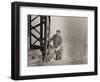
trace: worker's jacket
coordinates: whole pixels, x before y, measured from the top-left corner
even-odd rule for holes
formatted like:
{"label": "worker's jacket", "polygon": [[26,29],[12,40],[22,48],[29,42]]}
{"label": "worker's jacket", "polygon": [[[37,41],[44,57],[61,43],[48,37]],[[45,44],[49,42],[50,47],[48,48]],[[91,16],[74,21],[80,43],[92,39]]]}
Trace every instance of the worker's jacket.
{"label": "worker's jacket", "polygon": [[53,41],[53,47],[57,48],[58,46],[62,45],[62,37],[61,36],[57,36],[57,34],[55,34],[55,35],[51,37],[50,42]]}

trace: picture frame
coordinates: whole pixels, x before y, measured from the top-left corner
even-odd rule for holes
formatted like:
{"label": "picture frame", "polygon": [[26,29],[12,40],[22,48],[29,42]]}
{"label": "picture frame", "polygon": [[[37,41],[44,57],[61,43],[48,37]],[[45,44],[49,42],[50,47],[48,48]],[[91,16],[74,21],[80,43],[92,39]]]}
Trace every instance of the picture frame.
{"label": "picture frame", "polygon": [[[12,2],[12,4],[11,4],[11,78],[15,80],[25,80],[25,79],[41,79],[41,78],[59,78],[59,77],[88,76],[88,75],[97,75],[97,51],[98,49],[97,49],[98,42],[97,42],[97,22],[99,22],[97,21],[97,7],[94,6],[80,6],[80,5],[62,5],[62,4],[49,4],[50,3]],[[24,70],[24,68],[25,66],[23,65],[23,62],[21,60],[25,61],[24,60],[27,60],[27,58],[26,57],[28,56],[26,55],[26,57],[23,57],[25,53],[24,52],[26,52],[26,54],[27,54],[28,52],[26,52],[27,50],[26,48],[23,50],[24,47],[25,47],[25,45],[28,45],[26,43],[27,42],[27,39],[26,42],[24,43],[23,36],[20,35],[23,35],[24,33],[27,32],[27,28],[25,32],[21,31],[26,28],[29,27],[30,24],[29,24],[29,20],[28,20],[29,18],[27,20],[27,17],[29,16],[30,17],[30,14],[32,16],[32,15],[38,15],[38,14],[42,16],[42,15],[51,16],[56,16],[57,13],[57,16],[61,14],[61,16],[70,16],[69,19],[72,19],[73,21],[74,19],[71,18],[71,16],[74,16],[75,15],[76,17],[78,16],[78,11],[80,13],[79,16],[81,16],[81,13],[86,14],[86,17],[87,15],[90,15],[91,17],[88,17],[88,20],[87,20],[88,22],[87,28],[92,27],[88,30],[88,34],[87,35],[90,35],[90,36],[88,36],[88,38],[90,37],[92,37],[90,38],[92,41],[91,41],[88,39],[89,40],[88,43],[91,43],[92,46],[92,48],[90,48],[91,46],[88,44],[88,60],[87,61],[89,62],[91,60],[93,64],[93,65],[91,64],[89,65],[90,66],[90,68],[87,67],[89,69],[83,70],[83,68],[85,69],[85,67],[81,67],[85,65],[72,65],[72,67],[70,67],[71,65],[68,65],[66,66],[66,65],[62,65],[62,66],[43,66],[43,67],[41,67],[40,66],[38,67],[38,66],[35,67],[33,66],[33,67],[27,67],[27,68],[25,68],[25,70]],[[78,70],[72,70],[75,69],[74,67],[79,68],[77,66],[80,66],[80,70],[78,69]],[[21,29],[23,27],[23,25],[25,25],[25,28]],[[24,35],[25,37],[27,37],[27,33],[26,33],[26,35]],[[30,44],[31,46],[31,48],[34,47],[34,45],[33,46]],[[25,71],[28,72],[24,75]],[[31,68],[33,68],[34,70],[31,72],[32,69]],[[27,10],[27,14],[23,14],[23,13],[26,13]],[[47,42],[47,37],[45,41]],[[68,70],[68,68],[69,68],[69,71],[66,71],[66,70]],[[92,54],[93,54],[92,57],[90,56]],[[90,19],[89,18],[92,18],[92,20]],[[28,21],[28,23],[26,24],[27,21]],[[23,45],[20,44],[24,43]],[[36,9],[33,9],[33,8],[36,8]],[[25,15],[28,15],[28,16],[25,16]],[[84,17],[85,15],[82,15]],[[21,54],[24,54],[21,56]],[[27,65],[27,63],[24,64]],[[23,53],[22,50],[24,51]],[[32,8],[33,10],[31,10]],[[44,12],[45,10],[46,12]],[[61,14],[61,12],[63,13]],[[26,18],[25,20],[24,18]],[[45,19],[43,19],[44,21]],[[77,20],[76,18],[75,20]],[[25,40],[26,38],[24,38]],[[24,45],[24,47],[22,47]],[[24,51],[26,49],[26,51]],[[90,60],[89,58],[91,58]],[[22,73],[22,71],[24,72]],[[49,72],[48,74],[47,72]],[[41,74],[39,74],[40,72]],[[52,9],[55,9],[55,10]],[[23,34],[22,33],[23,32]]]}

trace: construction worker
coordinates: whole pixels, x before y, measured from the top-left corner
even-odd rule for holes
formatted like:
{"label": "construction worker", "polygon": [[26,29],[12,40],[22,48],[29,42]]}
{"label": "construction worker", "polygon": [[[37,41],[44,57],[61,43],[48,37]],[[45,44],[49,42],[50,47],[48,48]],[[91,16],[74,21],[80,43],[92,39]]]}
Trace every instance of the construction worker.
{"label": "construction worker", "polygon": [[62,31],[58,30],[56,32],[56,34],[55,34],[51,37],[50,42],[53,41],[53,49],[55,49],[56,59],[56,60],[60,60],[62,57],[62,41],[61,32]]}

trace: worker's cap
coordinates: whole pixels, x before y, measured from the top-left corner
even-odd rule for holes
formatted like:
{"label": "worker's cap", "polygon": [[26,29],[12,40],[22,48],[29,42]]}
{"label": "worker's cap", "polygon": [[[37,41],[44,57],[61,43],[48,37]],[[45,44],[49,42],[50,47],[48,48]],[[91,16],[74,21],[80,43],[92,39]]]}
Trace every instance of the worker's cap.
{"label": "worker's cap", "polygon": [[60,33],[62,31],[59,30],[55,31]]}

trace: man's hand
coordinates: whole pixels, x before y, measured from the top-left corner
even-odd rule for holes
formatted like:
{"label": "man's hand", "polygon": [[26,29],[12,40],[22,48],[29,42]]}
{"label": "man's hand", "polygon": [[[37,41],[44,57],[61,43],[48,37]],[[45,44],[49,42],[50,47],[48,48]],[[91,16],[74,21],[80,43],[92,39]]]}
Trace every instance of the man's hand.
{"label": "man's hand", "polygon": [[60,47],[59,45],[56,49],[57,52],[60,48]]}

